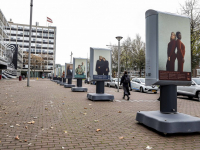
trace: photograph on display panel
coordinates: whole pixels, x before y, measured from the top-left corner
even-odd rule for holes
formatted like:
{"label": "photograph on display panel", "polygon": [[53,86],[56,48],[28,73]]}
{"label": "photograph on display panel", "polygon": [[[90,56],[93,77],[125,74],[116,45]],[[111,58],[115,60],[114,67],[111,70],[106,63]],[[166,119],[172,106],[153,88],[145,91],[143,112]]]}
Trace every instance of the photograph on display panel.
{"label": "photograph on display panel", "polygon": [[160,13],[158,16],[158,39],[159,63],[159,80],[166,80],[191,81],[191,59],[190,38],[190,22],[189,18],[183,17],[167,14]]}
{"label": "photograph on display panel", "polygon": [[74,59],[73,63],[74,61],[74,75],[73,73],[74,78],[79,78],[83,79],[87,78],[87,59],[81,58],[74,58],[73,61]]}
{"label": "photograph on display panel", "polygon": [[65,63],[65,77],[68,78],[72,78],[73,70],[73,64],[71,63]]}
{"label": "photograph on display panel", "polygon": [[93,79],[101,79],[110,80],[111,70],[111,50],[107,49],[93,49]]}

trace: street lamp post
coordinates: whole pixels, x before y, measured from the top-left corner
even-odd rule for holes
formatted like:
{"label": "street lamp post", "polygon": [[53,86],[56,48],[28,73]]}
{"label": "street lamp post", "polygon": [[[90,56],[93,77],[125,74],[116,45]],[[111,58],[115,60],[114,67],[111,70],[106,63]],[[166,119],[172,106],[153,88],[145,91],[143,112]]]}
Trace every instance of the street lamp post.
{"label": "street lamp post", "polygon": [[119,66],[120,60],[120,40],[124,37],[118,36],[116,38],[118,41],[118,90],[117,90],[119,93],[119,83],[120,69],[120,64]]}
{"label": "street lamp post", "polygon": [[32,23],[32,14],[33,0],[31,0],[30,7],[30,22],[29,35],[29,48],[28,61],[28,73],[27,86],[29,87],[30,73],[30,60],[31,46],[31,37]]}

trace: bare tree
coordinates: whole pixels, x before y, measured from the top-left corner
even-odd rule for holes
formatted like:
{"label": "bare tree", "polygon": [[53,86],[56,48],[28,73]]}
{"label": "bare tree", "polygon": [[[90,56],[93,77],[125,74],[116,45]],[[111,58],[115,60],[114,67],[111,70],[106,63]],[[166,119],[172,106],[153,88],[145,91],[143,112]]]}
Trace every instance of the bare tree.
{"label": "bare tree", "polygon": [[[35,77],[35,71],[38,67],[39,70],[40,66],[43,66],[44,61],[41,55],[31,54],[30,61],[30,65],[31,73],[32,71]],[[28,65],[28,54],[26,51],[24,54],[24,64]],[[33,71],[34,69],[34,73]]]}
{"label": "bare tree", "polygon": [[140,78],[141,76],[142,71],[145,67],[145,44],[141,39],[140,35],[138,33],[136,36],[136,39],[133,40],[131,44],[132,62],[131,60],[131,62],[132,66],[136,66],[140,71]]}
{"label": "bare tree", "polygon": [[191,53],[192,69],[193,69],[199,64],[200,58],[200,41],[199,43],[200,35],[200,14],[199,1],[197,0],[187,0],[184,5],[181,5],[181,14],[184,15],[188,16],[190,19],[190,24],[191,42]]}

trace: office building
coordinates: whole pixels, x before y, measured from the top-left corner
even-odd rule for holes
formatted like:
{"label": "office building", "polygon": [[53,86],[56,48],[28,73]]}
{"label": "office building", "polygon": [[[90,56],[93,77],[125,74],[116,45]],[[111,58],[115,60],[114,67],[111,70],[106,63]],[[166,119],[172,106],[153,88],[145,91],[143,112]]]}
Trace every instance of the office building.
{"label": "office building", "polygon": [[[31,67],[31,72],[30,76],[33,77],[39,77],[46,76],[53,71],[54,65],[55,67],[56,47],[56,27],[52,26],[39,26],[39,22],[36,22],[36,25],[32,25],[31,46],[31,55],[36,55],[34,56],[42,57],[43,61],[42,63],[35,65],[34,66],[31,62],[30,69]],[[6,28],[9,38],[6,39],[6,42],[11,44],[15,44],[19,45],[23,52],[23,56],[22,58],[23,60],[22,75],[27,75],[28,67],[28,57],[27,53],[29,52],[29,26],[30,25],[14,23],[11,19],[9,22],[9,26],[6,27]],[[32,70],[34,70],[34,74],[33,72]]]}
{"label": "office building", "polygon": [[5,42],[3,41],[8,38],[7,31],[6,32],[5,27],[9,26],[9,25],[2,11],[1,10],[0,8],[0,75],[2,74],[2,70],[5,69],[7,69],[7,60],[8,62],[6,55],[6,51],[7,47]]}

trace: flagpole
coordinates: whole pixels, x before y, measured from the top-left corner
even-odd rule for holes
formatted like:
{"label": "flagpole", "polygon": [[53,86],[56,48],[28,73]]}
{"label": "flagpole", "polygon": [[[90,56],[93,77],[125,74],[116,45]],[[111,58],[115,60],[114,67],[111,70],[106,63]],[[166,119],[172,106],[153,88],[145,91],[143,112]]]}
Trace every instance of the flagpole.
{"label": "flagpole", "polygon": [[31,0],[30,7],[30,22],[29,35],[29,48],[28,61],[28,76],[27,83],[27,87],[29,87],[30,73],[30,60],[31,46],[31,38],[32,24],[32,14],[33,0]]}

